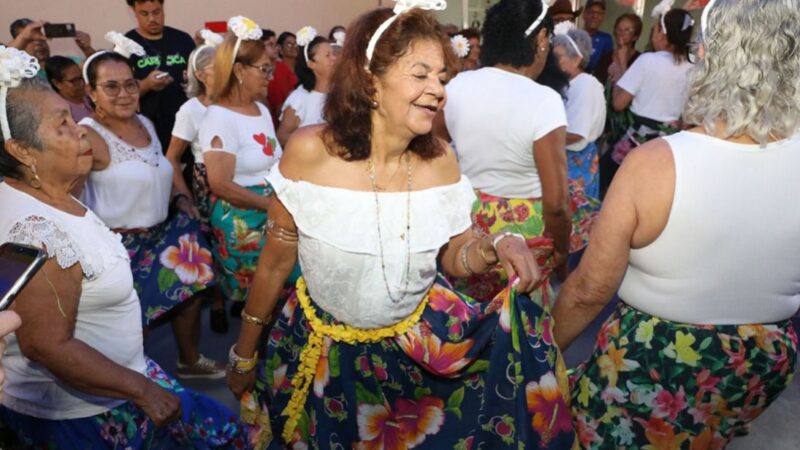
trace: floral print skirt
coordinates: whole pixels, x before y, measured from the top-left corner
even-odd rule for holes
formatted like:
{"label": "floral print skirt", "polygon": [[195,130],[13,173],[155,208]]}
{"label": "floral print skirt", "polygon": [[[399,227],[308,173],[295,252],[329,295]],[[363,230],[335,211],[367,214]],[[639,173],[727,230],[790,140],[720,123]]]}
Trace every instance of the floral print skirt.
{"label": "floral print skirt", "polygon": [[116,229],[123,236],[123,243],[130,257],[135,286],[142,306],[143,326],[147,326],[179,304],[212,285],[215,280],[211,250],[198,222],[182,212],[176,211],[164,222],[153,227],[136,229]]}
{"label": "floral print skirt", "polygon": [[227,408],[208,397],[184,388],[175,380],[168,375],[153,361],[148,359],[145,376],[181,399],[182,418],[158,429],[143,411],[129,401],[104,413],[86,418],[65,420],[53,420],[41,419],[17,413],[5,407],[0,407],[0,419],[16,432],[18,438],[25,448],[46,450],[149,449],[247,449],[247,426],[240,422]]}
{"label": "floral print skirt", "polygon": [[568,171],[568,185],[570,197],[570,208],[572,224],[572,230],[570,242],[570,253],[575,253],[583,249],[588,243],[590,231],[598,215],[600,208],[599,160],[596,143],[590,143],[580,151],[567,151]]}
{"label": "floral print skirt", "polygon": [[279,448],[398,449],[570,449],[575,439],[572,420],[567,406],[568,394],[565,367],[552,337],[551,290],[540,287],[529,296],[518,295],[513,287],[507,287],[489,302],[478,302],[453,290],[444,277],[439,275],[429,292],[409,318],[393,326],[371,330],[355,329],[337,322],[330,315],[316,308],[301,278],[269,334],[265,364],[260,367],[256,389],[242,400],[242,418],[255,426],[251,433],[255,448]]}
{"label": "floral print skirt", "polygon": [[[220,283],[223,295],[228,299],[234,301],[244,301],[252,283],[261,249],[265,242],[265,235],[267,216],[266,211],[251,209],[245,209],[236,207],[226,200],[212,196],[210,220],[214,237],[213,254],[219,268]],[[249,186],[247,189],[261,196],[269,197],[273,192],[270,185]]]}
{"label": "floral print skirt", "polygon": [[[542,203],[541,198],[522,199],[512,199],[493,196],[476,190],[477,199],[473,205],[472,217],[474,226],[479,234],[488,234],[504,231],[508,231],[525,236],[529,247],[535,251],[540,267],[547,275],[552,269],[550,256],[553,248],[551,239],[543,237],[545,226],[542,211]],[[478,274],[465,278],[452,280],[454,287],[459,291],[477,300],[487,301],[492,299],[508,285],[508,278],[503,268],[498,264],[495,268],[484,274]]]}
{"label": "floral print skirt", "polygon": [[681,125],[680,121],[666,122],[662,123],[632,114],[633,118],[633,123],[627,130],[623,136],[614,144],[611,156],[613,160],[617,165],[621,165],[626,155],[639,146],[651,140],[676,133],[681,130]]}
{"label": "floral print skirt", "polygon": [[797,361],[797,336],[790,319],[776,324],[734,325],[699,325],[683,324],[660,319],[620,302],[599,332],[595,348],[589,360],[578,368],[573,377],[572,407],[581,447],[592,449],[675,449],[679,448],[722,449],[737,435],[746,434],[750,423],[766,409],[791,382]]}

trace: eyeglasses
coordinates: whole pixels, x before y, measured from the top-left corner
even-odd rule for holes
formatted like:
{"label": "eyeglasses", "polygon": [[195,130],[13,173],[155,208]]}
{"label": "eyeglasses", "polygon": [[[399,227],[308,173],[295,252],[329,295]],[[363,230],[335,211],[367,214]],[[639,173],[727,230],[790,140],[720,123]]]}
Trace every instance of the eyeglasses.
{"label": "eyeglasses", "polygon": [[84,79],[80,76],[74,78],[61,80],[62,83],[68,83],[74,86],[82,85],[86,83],[85,82]]}
{"label": "eyeglasses", "polygon": [[268,77],[268,78],[272,76],[274,70],[274,66],[272,65],[267,64],[261,65],[256,65],[248,63],[245,63],[245,65],[254,68],[258,69],[264,76]]}
{"label": "eyeglasses", "polygon": [[631,34],[635,32],[636,31],[632,28],[619,28],[615,29],[615,32],[619,34]]}
{"label": "eyeglasses", "polygon": [[294,42],[285,42],[282,46],[282,47],[293,48],[293,47],[297,47],[297,44]]}
{"label": "eyeglasses", "polygon": [[121,85],[119,82],[113,81],[105,82],[107,83],[98,84],[107,95],[111,97],[116,97],[120,94],[122,89],[127,93],[131,95],[139,93],[139,86],[137,80],[133,79],[125,80]]}

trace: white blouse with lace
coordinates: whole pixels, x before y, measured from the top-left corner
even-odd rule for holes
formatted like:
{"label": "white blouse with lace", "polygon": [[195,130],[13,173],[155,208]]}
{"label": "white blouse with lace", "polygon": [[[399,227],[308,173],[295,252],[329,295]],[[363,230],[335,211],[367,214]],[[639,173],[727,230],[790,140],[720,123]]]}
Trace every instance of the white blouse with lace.
{"label": "white blouse with lace", "polygon": [[[381,253],[378,237],[375,195],[372,191],[358,191],[318,185],[303,181],[285,179],[276,164],[267,178],[279,199],[291,214],[298,229],[299,241],[298,253],[300,265],[311,296],[317,305],[338,320],[350,326],[369,329],[393,325],[411,314],[434,282],[438,252],[452,238],[471,227],[471,209],[476,196],[466,175],[454,184],[410,192],[410,236],[406,235],[407,192],[379,192],[381,230],[386,274],[393,301],[387,292],[381,265]],[[410,239],[411,258],[408,289],[405,293],[408,246],[406,239]]]}
{"label": "white blouse with lace", "polygon": [[111,160],[109,166],[102,170],[90,172],[82,199],[110,228],[148,228],[161,223],[167,218],[172,187],[173,168],[164,155],[153,124],[143,116],[139,115],[139,120],[143,123],[151,138],[151,144],[146,147],[134,147],[90,117],[83,119],[80,124],[90,127],[102,137],[107,144]]}
{"label": "white blouse with lace", "polygon": [[[73,336],[122,366],[143,374],[147,366],[144,358],[140,303],[134,287],[127,251],[122,244],[120,235],[114,233],[88,208],[84,216],[72,215],[52,207],[4,183],[0,183],[0,242],[13,242],[45,248],[50,258],[54,258],[63,270],[78,264],[83,272],[80,297]],[[58,379],[43,366],[28,359],[21,353],[15,334],[11,333],[6,339],[8,344],[3,360],[6,375],[2,403],[11,410],[34,417],[52,420],[84,418],[100,414],[126,401],[87,394],[70,387]]]}

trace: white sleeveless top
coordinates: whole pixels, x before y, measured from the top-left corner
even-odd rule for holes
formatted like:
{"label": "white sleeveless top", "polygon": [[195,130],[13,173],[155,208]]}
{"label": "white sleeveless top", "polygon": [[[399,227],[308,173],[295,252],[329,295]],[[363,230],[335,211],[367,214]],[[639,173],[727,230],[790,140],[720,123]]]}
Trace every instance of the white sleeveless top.
{"label": "white sleeveless top", "polygon": [[735,324],[776,322],[791,317],[800,307],[800,210],[796,206],[797,194],[800,190],[800,135],[765,146],[736,144],[697,133],[683,132],[665,138],[671,147],[675,163],[676,177],[674,197],[667,225],[659,237],[647,247],[631,251],[629,265],[619,292],[620,297],[629,304],[650,314],[674,321],[699,324]]}
{"label": "white sleeveless top", "polygon": [[110,228],[117,229],[148,228],[161,223],[167,218],[172,187],[173,167],[162,153],[162,149],[153,125],[146,117],[139,115],[139,120],[143,123],[151,138],[151,144],[146,147],[135,147],[127,143],[89,116],[79,123],[95,130],[107,143],[111,159],[109,166],[103,170],[90,172],[82,199]]}
{"label": "white sleeveless top", "polygon": [[[0,242],[8,241],[46,248],[49,257],[54,258],[63,270],[79,263],[84,275],[75,326],[74,336],[121,366],[143,374],[146,368],[143,349],[140,303],[134,287],[127,251],[122,244],[120,236],[110,231],[89,208],[83,217],[75,216],[54,208],[4,183],[0,184]],[[60,381],[43,366],[28,359],[20,351],[16,336],[13,332],[6,338],[8,345],[3,358],[6,377],[3,389],[3,405],[14,411],[35,417],[52,420],[84,418],[100,414],[125,402],[124,400],[95,396],[81,392]]]}
{"label": "white sleeveless top", "polygon": [[392,297],[401,299],[395,303],[389,298],[383,276],[378,236],[375,194],[369,191],[356,191],[285,179],[277,164],[266,179],[274,188],[277,196],[294,218],[299,234],[299,262],[310,294],[316,304],[338,320],[353,327],[369,329],[396,324],[411,314],[435,281],[438,250],[452,238],[471,227],[471,208],[476,196],[469,181],[464,175],[458,183],[412,192],[410,204],[410,246],[411,257],[408,292],[404,294],[408,248],[406,232],[407,218],[407,192],[379,193],[381,230],[386,267],[385,271]]}

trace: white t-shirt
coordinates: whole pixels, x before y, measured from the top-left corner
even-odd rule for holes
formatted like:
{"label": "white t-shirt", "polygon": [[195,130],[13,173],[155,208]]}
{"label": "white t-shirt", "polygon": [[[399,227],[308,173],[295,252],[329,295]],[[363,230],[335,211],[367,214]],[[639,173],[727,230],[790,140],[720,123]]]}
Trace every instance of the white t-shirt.
{"label": "white t-shirt", "polygon": [[[233,181],[243,187],[264,185],[266,176],[271,168],[280,158],[282,154],[282,149],[277,139],[271,116],[267,108],[257,101],[261,116],[250,116],[238,113],[224,107],[213,105],[209,107],[200,129],[200,144],[204,152],[222,151],[236,156],[235,172]],[[212,148],[211,143],[216,136],[222,141],[222,148]]]}
{"label": "white t-shirt", "polygon": [[525,76],[490,67],[461,73],[447,85],[447,102],[444,110],[447,128],[458,151],[461,169],[476,188],[488,194],[508,198],[537,198],[542,196],[541,183],[533,156],[534,142],[559,127],[567,124],[564,105],[560,96],[550,88],[540,85]]}
{"label": "white t-shirt", "polygon": [[79,123],[93,129],[104,139],[107,144],[111,160],[108,168],[98,171],[92,171],[89,175],[83,194],[82,199],[104,222],[109,227],[115,229],[149,228],[165,221],[168,215],[172,184],[173,168],[164,155],[153,125],[148,119],[140,115],[139,120],[143,123],[151,138],[151,144],[146,147],[135,147],[127,143],[89,116]]}
{"label": "white t-shirt", "polygon": [[567,121],[567,132],[581,136],[584,139],[567,146],[567,150],[580,151],[588,144],[596,141],[603,132],[606,118],[606,104],[603,85],[594,77],[586,73],[582,73],[570,81],[567,91],[566,109]]}
{"label": "white t-shirt", "polygon": [[302,127],[324,123],[323,114],[324,103],[328,95],[314,90],[309,92],[301,85],[296,88],[289,96],[284,103],[281,112],[280,120],[283,120],[283,115],[287,108],[292,108],[296,116],[301,119],[299,127]]}
{"label": "white t-shirt", "polygon": [[201,101],[194,97],[185,102],[180,108],[176,114],[174,127],[172,133],[172,135],[180,139],[191,143],[191,150],[196,163],[203,163],[202,148],[198,142],[200,126],[207,110],[207,107]]}
{"label": "white t-shirt", "polygon": [[765,146],[739,144],[692,132],[681,132],[664,138],[670,146],[675,166],[675,185],[668,222],[658,238],[646,247],[631,250],[628,268],[619,290],[619,296],[629,304],[652,315],[679,322],[698,324],[738,324],[771,323],[787,319],[796,313],[800,304],[800,209],[793,207],[800,185],[797,169],[800,165],[800,135]]}
{"label": "white t-shirt", "polygon": [[687,61],[677,64],[672,53],[664,51],[641,54],[618,82],[617,86],[634,96],[630,109],[634,114],[661,122],[670,122],[680,119],[687,98],[688,82],[688,75],[693,65]]}
{"label": "white t-shirt", "polygon": [[[75,216],[52,207],[4,183],[0,183],[0,242],[10,241],[46,249],[49,257],[54,258],[62,270],[80,264],[83,275],[74,332],[75,337],[117,364],[144,375],[146,367],[143,351],[143,340],[140,302],[135,290],[127,251],[122,244],[120,235],[114,233],[88,208],[84,216]],[[4,406],[19,413],[50,420],[78,419],[101,414],[125,402],[124,400],[92,395],[70,387],[58,379],[43,366],[30,360],[21,353],[16,336],[13,332],[6,339],[8,345],[2,360],[6,375],[2,402]]]}

